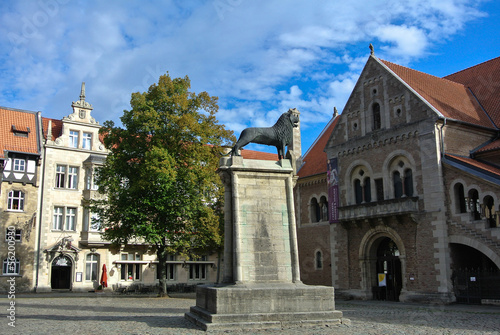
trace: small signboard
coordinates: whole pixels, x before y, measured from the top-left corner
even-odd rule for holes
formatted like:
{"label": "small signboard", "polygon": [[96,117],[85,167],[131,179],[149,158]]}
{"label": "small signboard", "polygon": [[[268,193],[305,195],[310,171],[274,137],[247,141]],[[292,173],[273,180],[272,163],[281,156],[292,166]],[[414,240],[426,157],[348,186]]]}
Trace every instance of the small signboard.
{"label": "small signboard", "polygon": [[76,272],[76,282],[82,282],[82,272]]}
{"label": "small signboard", "polygon": [[383,287],[387,286],[386,281],[386,274],[384,273],[379,273],[378,276],[378,281],[379,287]]}

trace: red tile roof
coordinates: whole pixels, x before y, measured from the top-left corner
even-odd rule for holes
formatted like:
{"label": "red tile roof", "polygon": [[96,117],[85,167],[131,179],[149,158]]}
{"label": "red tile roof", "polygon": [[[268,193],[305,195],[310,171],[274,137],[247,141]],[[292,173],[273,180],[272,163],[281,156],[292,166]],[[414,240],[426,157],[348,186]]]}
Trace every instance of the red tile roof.
{"label": "red tile roof", "polygon": [[498,57],[493,59],[444,77],[446,79],[462,84],[470,89],[486,111],[494,121],[497,127],[500,127],[500,57]]}
{"label": "red tile roof", "polygon": [[472,93],[467,87],[460,83],[437,77],[405,67],[383,60],[378,60],[388,68],[445,117],[485,127],[491,128],[495,127]]}
{"label": "red tile roof", "polygon": [[301,178],[327,172],[327,156],[324,150],[328,140],[333,130],[338,123],[339,117],[337,116],[336,118],[331,120],[310,148],[306,153],[303,158],[303,164],[297,173],[300,179]]}
{"label": "red tile roof", "polygon": [[[39,149],[37,131],[37,116],[36,112],[0,107],[0,158],[5,158],[5,151],[11,151],[34,154],[38,154],[40,153]],[[24,133],[29,132],[27,137],[15,135],[14,129]]]}
{"label": "red tile roof", "polygon": [[446,154],[445,156],[446,158],[461,162],[462,163],[477,170],[480,170],[485,173],[496,176],[498,178],[500,178],[500,169],[496,167],[474,159],[466,157],[450,154]]}
{"label": "red tile roof", "polygon": [[500,139],[498,139],[481,148],[474,152],[477,153],[483,153],[489,151],[491,151],[500,150]]}
{"label": "red tile roof", "polygon": [[257,151],[242,149],[241,149],[240,153],[243,158],[246,159],[265,160],[278,161],[278,155],[276,154],[269,153]]}
{"label": "red tile roof", "polygon": [[44,139],[47,139],[48,130],[49,120],[52,121],[52,140],[54,140],[60,136],[61,136],[62,132],[62,120],[53,119],[42,117],[43,131],[43,135]]}

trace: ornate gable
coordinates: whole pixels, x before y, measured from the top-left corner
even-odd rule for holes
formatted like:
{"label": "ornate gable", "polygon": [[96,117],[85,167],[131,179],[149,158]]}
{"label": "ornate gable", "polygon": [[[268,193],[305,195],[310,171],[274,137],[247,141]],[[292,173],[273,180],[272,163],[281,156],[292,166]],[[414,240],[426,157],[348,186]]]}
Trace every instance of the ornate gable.
{"label": "ornate gable", "polygon": [[85,100],[85,82],[82,82],[80,100],[72,103],[73,113],[68,116],[63,118],[63,121],[72,121],[85,123],[96,124],[100,124],[91,116],[91,112],[93,109],[92,105]]}

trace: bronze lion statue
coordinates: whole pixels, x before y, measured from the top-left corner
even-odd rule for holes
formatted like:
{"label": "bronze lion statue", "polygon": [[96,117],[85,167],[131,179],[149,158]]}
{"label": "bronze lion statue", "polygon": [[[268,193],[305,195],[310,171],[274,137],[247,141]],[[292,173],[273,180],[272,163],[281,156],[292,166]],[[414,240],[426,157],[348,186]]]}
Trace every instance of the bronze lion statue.
{"label": "bronze lion statue", "polygon": [[266,145],[275,146],[277,149],[279,159],[285,158],[286,153],[285,148],[292,143],[293,135],[293,129],[299,126],[299,120],[298,111],[294,108],[282,114],[273,127],[253,127],[244,129],[236,143],[231,150],[231,156],[239,156],[239,150],[243,147],[250,143],[262,144]]}

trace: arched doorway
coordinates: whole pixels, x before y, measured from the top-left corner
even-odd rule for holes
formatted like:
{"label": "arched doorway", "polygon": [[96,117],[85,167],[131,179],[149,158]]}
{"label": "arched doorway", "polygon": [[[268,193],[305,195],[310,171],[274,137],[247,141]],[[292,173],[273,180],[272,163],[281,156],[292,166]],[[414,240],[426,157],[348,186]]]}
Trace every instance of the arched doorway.
{"label": "arched doorway", "polygon": [[380,238],[380,242],[377,248],[377,257],[376,266],[377,278],[379,278],[378,286],[379,288],[379,293],[378,298],[380,299],[392,301],[399,301],[399,297],[402,287],[402,281],[401,262],[399,258],[400,253],[395,242],[388,237]]}
{"label": "arched doorway", "polygon": [[474,247],[458,243],[450,243],[450,252],[452,260],[452,279],[454,292],[458,303],[475,304],[481,304],[483,300],[500,300],[500,269],[491,259],[482,252]]}
{"label": "arched doorway", "polygon": [[70,257],[63,255],[59,255],[53,260],[51,270],[51,289],[71,289],[72,267],[73,263]]}

